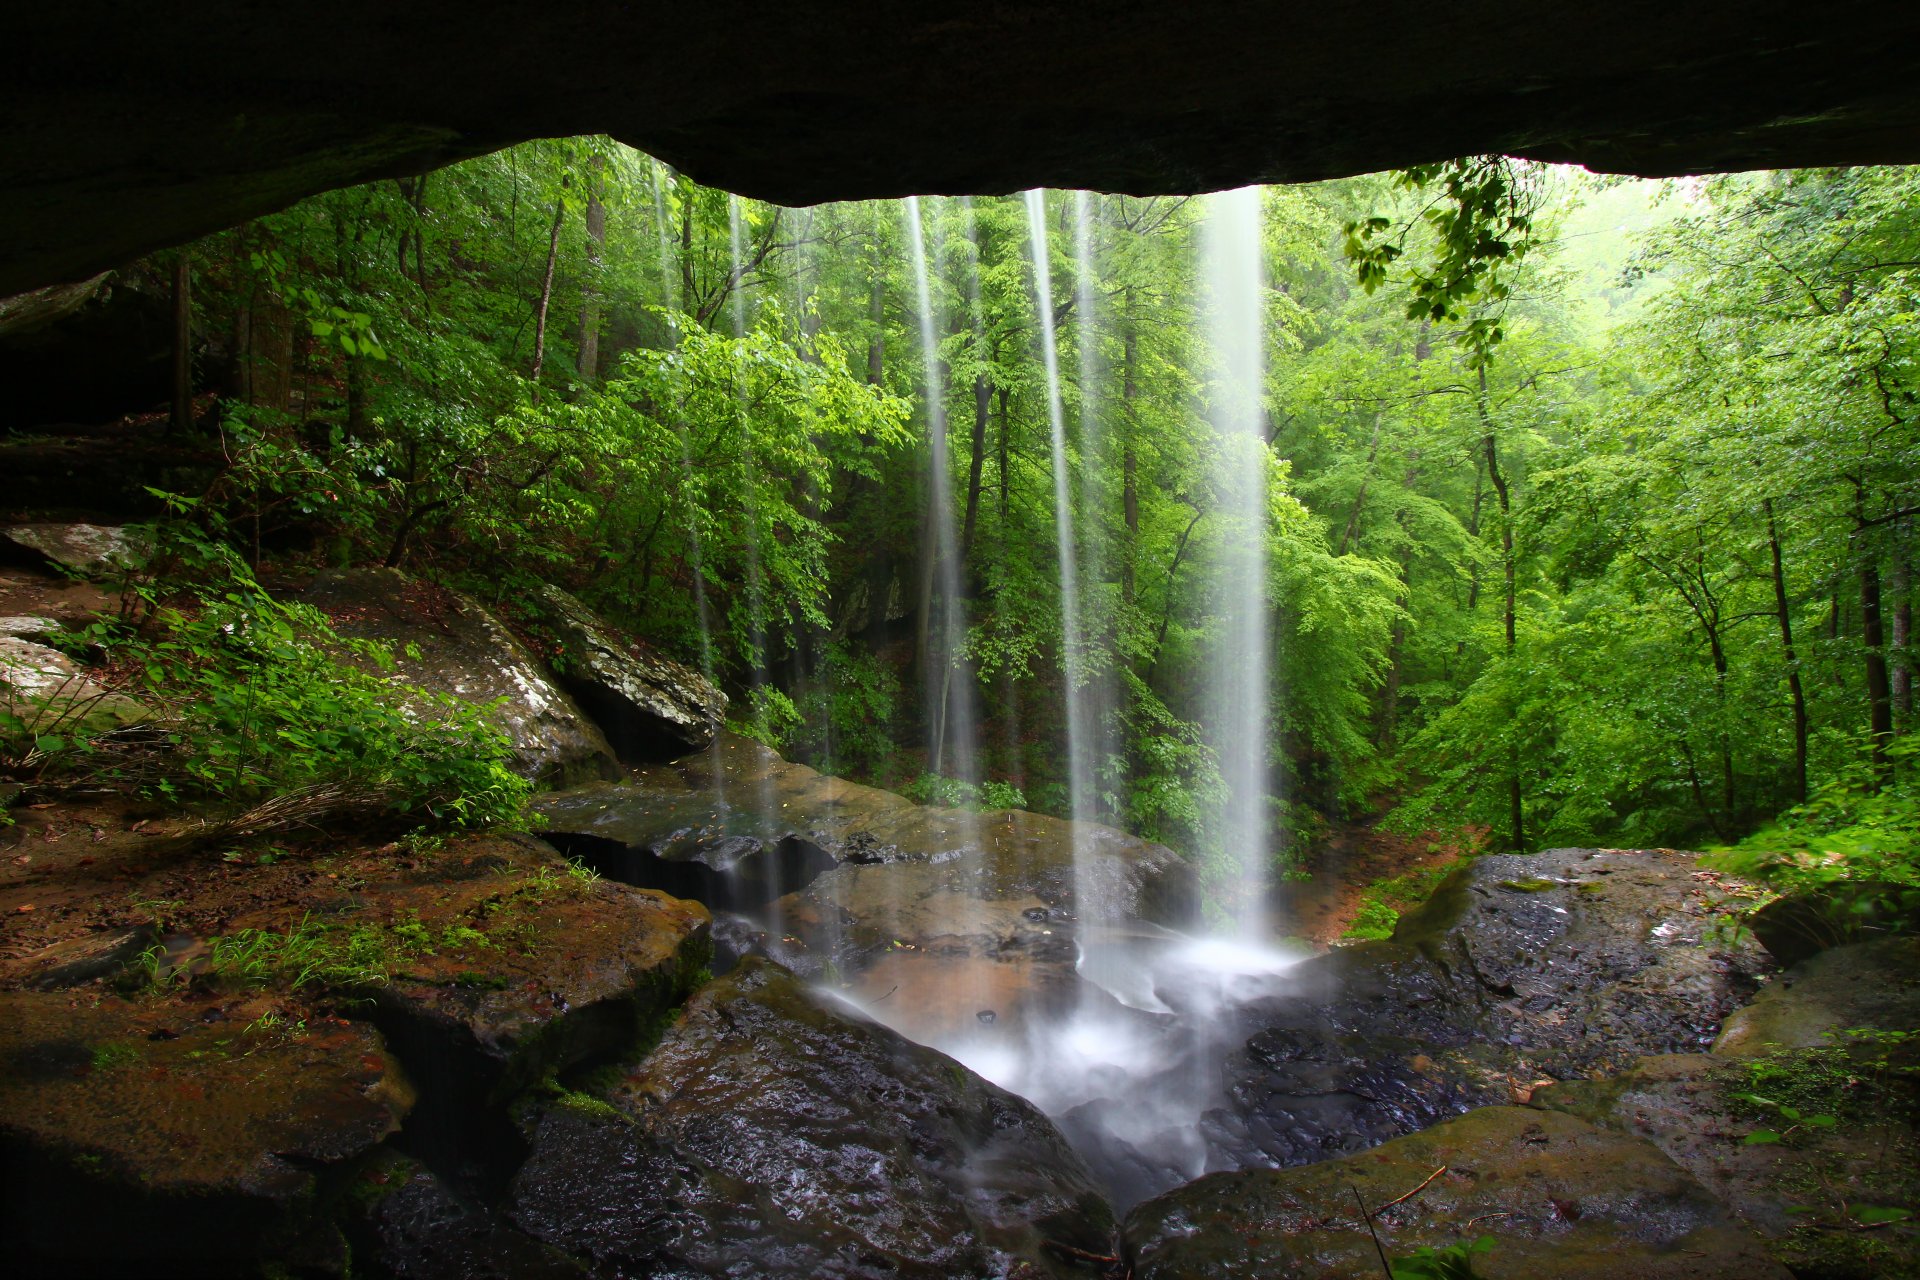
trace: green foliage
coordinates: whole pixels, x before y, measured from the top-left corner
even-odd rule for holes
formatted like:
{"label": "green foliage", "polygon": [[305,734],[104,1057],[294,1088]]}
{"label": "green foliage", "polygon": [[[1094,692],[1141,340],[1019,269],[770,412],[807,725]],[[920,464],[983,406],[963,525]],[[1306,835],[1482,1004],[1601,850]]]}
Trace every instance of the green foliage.
{"label": "green foliage", "polygon": [[1471,1280],[1477,1274],[1473,1269],[1473,1258],[1493,1251],[1495,1241],[1492,1236],[1482,1235],[1470,1241],[1462,1241],[1437,1249],[1430,1246],[1422,1246],[1406,1257],[1392,1259],[1390,1269],[1391,1280]]}
{"label": "green foliage", "polygon": [[1027,799],[1022,790],[1004,781],[991,780],[977,784],[924,772],[901,789],[901,794],[919,803],[944,807],[992,810],[1027,808]]}
{"label": "green foliage", "polygon": [[852,769],[873,769],[893,754],[901,685],[896,671],[876,656],[845,643],[831,642],[824,649],[814,677],[795,702],[801,722],[788,741],[823,772],[836,773]]}
{"label": "green foliage", "polygon": [[65,641],[79,651],[97,649],[155,711],[163,739],[156,757],[106,765],[161,795],[194,795],[254,810],[257,828],[292,821],[336,803],[364,807],[426,825],[481,826],[518,819],[530,786],[510,769],[510,744],[479,707],[415,690],[416,711],[402,704],[389,682],[341,660],[347,656],[390,668],[392,658],[376,644],[341,639],[317,610],[270,595],[231,550],[186,521],[200,504],[168,494],[177,516],[154,532],[164,573],[135,585],[147,612],[137,626],[114,621],[93,624]]}
{"label": "green foliage", "polygon": [[1459,867],[1459,861],[1448,864],[1420,869],[1375,882],[1364,891],[1353,923],[1341,936],[1359,939],[1383,939],[1390,937],[1402,914],[1427,901],[1444,878]]}

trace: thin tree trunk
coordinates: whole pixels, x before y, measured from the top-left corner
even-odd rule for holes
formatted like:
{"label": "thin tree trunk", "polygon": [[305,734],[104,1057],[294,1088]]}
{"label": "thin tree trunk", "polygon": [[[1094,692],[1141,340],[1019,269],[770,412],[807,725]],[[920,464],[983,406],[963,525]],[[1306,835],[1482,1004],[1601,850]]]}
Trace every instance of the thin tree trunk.
{"label": "thin tree trunk", "polygon": [[[1479,372],[1479,391],[1476,406],[1485,433],[1482,442],[1488,478],[1494,487],[1501,516],[1504,577],[1504,617],[1505,647],[1509,655],[1516,649],[1516,578],[1515,550],[1509,485],[1499,467],[1496,438],[1489,409],[1486,374],[1483,366]],[[1519,755],[1517,745],[1509,763],[1509,782],[1510,836],[1515,851],[1524,850],[1523,794]]]}
{"label": "thin tree trunk", "polygon": [[1878,784],[1883,785],[1892,779],[1892,762],[1887,751],[1892,738],[1892,707],[1889,672],[1883,627],[1880,572],[1878,564],[1870,556],[1863,562],[1860,572],[1860,591],[1872,762]]}
{"label": "thin tree trunk", "polygon": [[577,369],[584,382],[598,378],[601,305],[599,282],[606,232],[606,211],[600,197],[603,181],[604,159],[595,155],[590,161],[585,214],[586,242],[586,281],[582,293],[581,321],[577,355]]}
{"label": "thin tree trunk", "polygon": [[1912,641],[1911,567],[1906,524],[1902,522],[1899,542],[1893,561],[1890,586],[1892,596],[1891,639],[1892,650],[1890,671],[1892,708],[1898,730],[1903,733],[1912,731],[1914,676]]}
{"label": "thin tree trunk", "polygon": [[564,212],[564,201],[556,199],[541,290],[537,303],[535,337],[531,375],[533,399],[537,400],[540,380],[544,364],[547,326]]}
{"label": "thin tree trunk", "polygon": [[182,248],[175,260],[173,275],[173,331],[171,410],[170,430],[184,434],[193,428],[191,263],[187,251]]}
{"label": "thin tree trunk", "polygon": [[975,412],[971,430],[967,494],[960,545],[962,566],[969,563],[976,531],[983,476],[992,387],[985,375],[977,375],[974,387]]}
{"label": "thin tree trunk", "polygon": [[1122,582],[1123,600],[1131,605],[1136,595],[1136,562],[1139,527],[1138,461],[1136,448],[1138,332],[1132,316],[1132,290],[1128,288],[1123,311],[1126,318],[1123,348],[1122,388],[1123,412],[1122,496],[1124,525],[1127,531],[1126,545],[1122,555]]}
{"label": "thin tree trunk", "polygon": [[1762,501],[1767,523],[1776,616],[1781,637],[1794,725],[1795,763],[1795,794],[1798,802],[1804,804],[1808,798],[1808,747],[1809,727],[1806,703],[1792,631],[1791,615],[1783,566],[1782,548],[1771,498]]}

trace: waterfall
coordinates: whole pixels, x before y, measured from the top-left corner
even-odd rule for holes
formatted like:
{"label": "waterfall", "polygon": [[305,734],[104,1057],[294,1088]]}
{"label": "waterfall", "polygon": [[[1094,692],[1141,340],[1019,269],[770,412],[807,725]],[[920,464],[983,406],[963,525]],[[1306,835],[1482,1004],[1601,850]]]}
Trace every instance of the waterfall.
{"label": "waterfall", "polygon": [[1061,649],[1067,718],[1070,803],[1074,820],[1075,908],[1080,919],[1083,944],[1090,930],[1109,919],[1095,880],[1087,824],[1094,815],[1094,784],[1086,712],[1086,639],[1082,631],[1078,557],[1074,526],[1070,468],[1061,388],[1044,192],[1036,188],[1025,193],[1047,396],[1062,623]]}
{"label": "waterfall", "polygon": [[1203,261],[1209,338],[1216,363],[1208,389],[1209,416],[1217,438],[1214,484],[1221,515],[1213,585],[1221,625],[1207,668],[1206,724],[1229,792],[1216,824],[1216,837],[1229,875],[1233,923],[1242,939],[1263,937],[1268,923],[1269,661],[1266,536],[1269,451],[1264,432],[1264,272],[1261,248],[1261,189],[1250,187],[1213,195],[1203,233]]}
{"label": "waterfall", "polygon": [[929,503],[928,526],[931,581],[926,592],[930,612],[925,670],[929,722],[929,771],[973,784],[978,784],[975,690],[960,652],[965,633],[959,550],[953,508],[947,420],[935,315],[919,198],[910,196],[903,202],[914,281],[928,423],[929,451]]}

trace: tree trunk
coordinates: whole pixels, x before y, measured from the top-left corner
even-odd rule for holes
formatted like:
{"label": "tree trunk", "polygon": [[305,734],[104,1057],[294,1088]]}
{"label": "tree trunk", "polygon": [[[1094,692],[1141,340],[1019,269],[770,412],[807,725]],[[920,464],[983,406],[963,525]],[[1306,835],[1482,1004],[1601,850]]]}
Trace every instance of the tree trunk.
{"label": "tree trunk", "polygon": [[[1485,433],[1482,442],[1488,479],[1494,487],[1501,516],[1504,578],[1504,621],[1505,647],[1510,657],[1516,647],[1516,573],[1514,537],[1509,486],[1499,466],[1496,438],[1489,409],[1486,373],[1483,366],[1479,372],[1479,391],[1476,406]],[[1515,852],[1524,850],[1523,793],[1517,745],[1509,764],[1510,839]]]}
{"label": "tree trunk", "polygon": [[1783,555],[1771,498],[1763,500],[1763,508],[1767,521],[1776,617],[1781,637],[1794,725],[1795,763],[1795,794],[1798,802],[1804,804],[1808,798],[1808,712],[1792,632],[1791,615],[1783,567]]}
{"label": "tree trunk", "polygon": [[1123,412],[1122,470],[1123,486],[1122,490],[1123,516],[1127,536],[1122,555],[1122,584],[1123,600],[1130,605],[1134,600],[1137,586],[1135,569],[1139,528],[1138,466],[1136,444],[1138,333],[1132,317],[1132,290],[1128,289],[1123,314],[1126,318],[1123,347],[1122,390]]}
{"label": "tree trunk", "polygon": [[546,333],[559,244],[564,214],[564,200],[556,200],[540,294],[537,302],[534,350],[530,377],[533,384],[532,396],[537,401],[540,381],[545,359]]}
{"label": "tree trunk", "polygon": [[1881,786],[1892,779],[1892,762],[1887,751],[1892,738],[1892,708],[1889,672],[1883,628],[1880,572],[1878,564],[1869,554],[1860,569],[1860,592],[1872,761],[1877,782]]}
{"label": "tree trunk", "polygon": [[604,159],[598,155],[591,158],[587,186],[587,200],[585,212],[586,244],[586,280],[582,292],[581,321],[577,355],[577,369],[584,382],[598,378],[601,307],[599,285],[603,252],[606,236],[606,211],[600,197],[603,184]]}
{"label": "tree trunk", "polygon": [[960,544],[960,554],[962,566],[970,562],[980,502],[992,392],[991,384],[984,375],[976,375],[974,389],[975,412],[971,430],[967,493]]}
{"label": "tree trunk", "polygon": [[189,432],[193,426],[191,263],[187,251],[183,248],[175,259],[172,290],[173,320],[172,380],[170,430],[181,433]]}
{"label": "tree trunk", "polygon": [[1902,522],[1899,541],[1893,561],[1891,579],[1892,607],[1891,630],[1891,668],[1890,672],[1892,709],[1898,731],[1905,733],[1912,730],[1914,679],[1912,640],[1911,568],[1906,525]]}
{"label": "tree trunk", "polygon": [[869,384],[877,387],[883,385],[884,347],[884,278],[877,270],[870,284],[869,309],[870,334],[867,355],[867,374]]}

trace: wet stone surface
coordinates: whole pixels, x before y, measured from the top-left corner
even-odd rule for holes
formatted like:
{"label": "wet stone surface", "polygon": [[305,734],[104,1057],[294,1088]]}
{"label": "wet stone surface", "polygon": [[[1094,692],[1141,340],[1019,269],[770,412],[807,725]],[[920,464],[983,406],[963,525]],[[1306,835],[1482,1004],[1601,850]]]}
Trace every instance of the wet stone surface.
{"label": "wet stone surface", "polygon": [[501,700],[488,715],[513,743],[515,769],[555,786],[611,775],[615,768],[612,750],[601,731],[568,695],[550,681],[534,658],[501,622],[472,599],[388,568],[368,568],[324,573],[302,598],[326,613],[341,637],[378,641],[391,647],[395,662],[390,679],[481,706]]}
{"label": "wet stone surface", "polygon": [[1074,1275],[1059,1246],[1106,1255],[1112,1250],[1112,1217],[1085,1166],[1050,1122],[1031,1105],[798,982],[772,963],[754,959],[698,993],[656,1049],[587,1099],[562,1099],[529,1118],[531,1155],[513,1183],[509,1213],[522,1229],[613,1274],[898,1277],[998,1276],[1024,1261],[1041,1274]]}
{"label": "wet stone surface", "polygon": [[[314,1204],[321,1181],[395,1132],[414,1104],[414,1090],[373,1027],[330,1019],[293,1028],[259,1023],[268,1001],[212,998],[192,1007],[132,1002],[101,993],[15,992],[0,993],[0,1157],[6,1173],[4,1235],[31,1274],[80,1274],[122,1263],[141,1274],[211,1275],[244,1270],[262,1254],[296,1255],[323,1262],[337,1253],[337,1234]],[[71,1230],[77,1220],[93,1224],[84,1233]]]}
{"label": "wet stone surface", "polygon": [[1239,1013],[1243,1046],[1227,1060],[1228,1104],[1207,1119],[1213,1168],[1296,1164],[1360,1150],[1473,1107],[1504,1101],[1542,1079],[1575,1078],[1622,1069],[1644,1054],[1700,1051],[1710,1046],[1723,1018],[1751,996],[1770,964],[1753,942],[1713,945],[1706,935],[1730,888],[1696,870],[1694,855],[1670,851],[1565,850],[1484,858],[1448,878],[1427,905],[1404,918],[1390,941],[1343,948],[1297,966],[1287,993],[1251,1004]]}
{"label": "wet stone surface", "polygon": [[1490,1106],[1358,1155],[1298,1168],[1213,1174],[1137,1207],[1126,1219],[1124,1240],[1137,1280],[1240,1280],[1254,1276],[1365,1280],[1382,1274],[1376,1247],[1358,1211],[1364,1202],[1388,1254],[1403,1257],[1420,1246],[1442,1248],[1486,1234],[1495,1237],[1493,1250],[1474,1260],[1475,1273],[1490,1280],[1615,1280],[1623,1276],[1661,1280],[1787,1280],[1788,1274],[1708,1190],[1649,1143],[1608,1131],[1563,1114]]}

